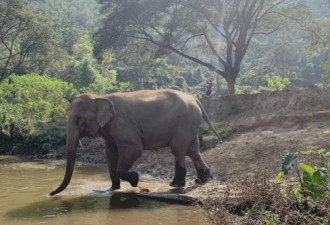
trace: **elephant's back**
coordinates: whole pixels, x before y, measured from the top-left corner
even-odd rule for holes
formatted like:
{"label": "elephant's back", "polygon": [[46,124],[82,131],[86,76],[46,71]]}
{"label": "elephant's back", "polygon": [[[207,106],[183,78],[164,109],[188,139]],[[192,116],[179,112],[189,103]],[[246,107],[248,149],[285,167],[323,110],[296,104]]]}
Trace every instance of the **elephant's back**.
{"label": "elephant's back", "polygon": [[131,118],[144,120],[147,117],[154,119],[157,119],[165,121],[171,120],[175,120],[175,118],[181,118],[181,122],[192,122],[192,120],[199,125],[201,118],[202,113],[200,108],[198,105],[194,96],[184,93],[180,91],[168,89],[164,89],[162,90],[144,90],[132,92],[122,93],[118,93],[117,95],[120,99],[120,105],[122,103],[123,113],[127,113]]}

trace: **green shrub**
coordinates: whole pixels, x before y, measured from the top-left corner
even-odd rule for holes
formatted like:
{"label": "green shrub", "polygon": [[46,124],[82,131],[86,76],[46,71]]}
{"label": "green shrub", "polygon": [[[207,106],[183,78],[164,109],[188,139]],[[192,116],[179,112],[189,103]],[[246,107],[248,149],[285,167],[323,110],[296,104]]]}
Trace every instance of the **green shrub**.
{"label": "green shrub", "polygon": [[[57,79],[52,79],[38,75],[31,74],[22,76],[13,75],[3,81],[0,85],[0,134],[2,141],[0,141],[0,147],[2,153],[12,149],[11,153],[15,154],[28,152],[33,148],[42,148],[43,143],[57,143],[61,142],[63,138],[52,134],[57,130],[48,124],[54,124],[58,121],[65,121],[70,101],[78,93],[70,84]],[[46,132],[42,132],[42,127],[51,127]],[[61,132],[66,130],[62,123],[60,127]]]}
{"label": "green shrub", "polygon": [[104,77],[100,75],[96,75],[95,82],[90,84],[89,86],[80,89],[81,92],[87,92],[100,95],[107,94],[119,91],[125,92],[126,91],[130,91],[131,87],[129,82],[125,82],[115,83],[115,81],[116,71],[113,70],[111,71],[112,75],[108,77]]}
{"label": "green shrub", "polygon": [[[206,125],[207,126],[201,126],[198,131],[198,135],[201,137],[202,137],[201,145],[202,149],[207,149],[215,147],[218,143],[218,140],[216,136],[210,128],[210,127]],[[223,140],[227,140],[232,135],[237,132],[237,129],[235,128],[227,127],[223,127],[220,125],[214,125],[215,129],[222,139]]]}
{"label": "green shrub", "polygon": [[281,76],[277,76],[269,74],[268,73],[265,77],[266,80],[268,85],[267,85],[271,90],[272,91],[281,91],[285,89],[291,83],[289,78],[284,77],[283,79]]}
{"label": "green shrub", "polygon": [[52,145],[49,143],[45,143],[42,145],[42,149],[46,151],[49,151],[51,149]]}
{"label": "green shrub", "polygon": [[[299,185],[293,190],[297,195],[301,194],[304,196],[309,196],[316,200],[322,200],[326,197],[329,187],[329,176],[330,174],[329,167],[313,167],[309,165],[304,163],[300,163],[298,167],[297,159],[298,153],[290,153],[286,154],[282,161],[282,171],[279,172],[275,178],[275,181],[277,184],[283,175],[287,175],[290,170],[294,168],[297,174],[299,181]],[[318,154],[323,156],[321,157],[328,157],[330,156],[329,152],[323,151],[318,151],[314,150]],[[329,162],[326,164],[329,165]]]}

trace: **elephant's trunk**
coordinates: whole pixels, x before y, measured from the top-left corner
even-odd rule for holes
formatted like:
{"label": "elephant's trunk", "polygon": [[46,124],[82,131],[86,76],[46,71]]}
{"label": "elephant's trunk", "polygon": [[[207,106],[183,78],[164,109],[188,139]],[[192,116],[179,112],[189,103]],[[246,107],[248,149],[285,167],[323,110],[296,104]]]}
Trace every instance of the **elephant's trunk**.
{"label": "elephant's trunk", "polygon": [[52,196],[55,195],[64,190],[68,185],[71,179],[74,168],[75,161],[80,132],[76,125],[71,125],[74,124],[70,122],[68,127],[67,130],[67,138],[66,140],[67,154],[66,169],[64,178],[60,186],[55,190],[48,195]]}

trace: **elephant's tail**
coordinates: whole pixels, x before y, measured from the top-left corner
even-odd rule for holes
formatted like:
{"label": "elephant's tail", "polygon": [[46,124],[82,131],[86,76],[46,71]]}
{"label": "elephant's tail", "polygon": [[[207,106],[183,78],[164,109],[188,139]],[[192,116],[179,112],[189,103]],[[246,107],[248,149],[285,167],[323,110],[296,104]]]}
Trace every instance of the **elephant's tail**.
{"label": "elephant's tail", "polygon": [[220,136],[215,129],[210,120],[203,106],[199,100],[197,98],[196,101],[200,108],[202,112],[202,116],[203,118],[209,126],[213,132],[214,132],[218,139],[219,143],[222,143],[222,140]]}

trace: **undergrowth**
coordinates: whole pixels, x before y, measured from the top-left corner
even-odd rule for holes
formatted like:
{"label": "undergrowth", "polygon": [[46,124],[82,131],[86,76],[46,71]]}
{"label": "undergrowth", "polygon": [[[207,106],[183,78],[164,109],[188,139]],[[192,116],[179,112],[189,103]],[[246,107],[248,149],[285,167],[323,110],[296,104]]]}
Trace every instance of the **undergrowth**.
{"label": "undergrowth", "polygon": [[[279,183],[279,179],[271,180],[265,175],[259,175],[229,178],[224,196],[217,198],[209,198],[202,202],[202,208],[206,218],[210,223],[215,225],[238,224],[263,224],[267,225],[290,224],[330,224],[330,202],[328,184],[324,184],[323,189],[325,193],[321,197],[311,194],[309,190],[306,191],[307,184],[311,185],[306,177],[307,176],[304,168],[301,168],[302,172],[297,174],[302,177],[295,176],[291,177],[284,176]],[[322,151],[313,151],[321,154],[321,158],[320,165],[324,165],[325,156],[329,156]],[[288,154],[283,160],[282,165],[287,159]],[[316,171],[318,167],[312,167]],[[301,173],[304,172],[305,179]]]}
{"label": "undergrowth", "polygon": [[[202,150],[209,149],[215,147],[218,143],[218,139],[214,133],[209,126],[201,126],[199,129],[198,133],[200,140],[201,148]],[[235,128],[229,127],[224,127],[218,124],[214,126],[216,128],[215,129],[222,139],[224,141],[228,140],[232,135],[238,132],[239,131]]]}
{"label": "undergrowth", "polygon": [[330,213],[329,215],[330,202],[328,198],[321,201],[317,201],[311,198],[305,198],[298,200],[292,189],[291,185],[282,186],[270,181],[264,176],[254,176],[252,177],[245,177],[229,179],[225,196],[217,199],[209,198],[202,202],[202,206],[205,217],[210,223],[215,225],[238,224],[244,224],[248,225],[259,224],[310,224],[330,224]]}

